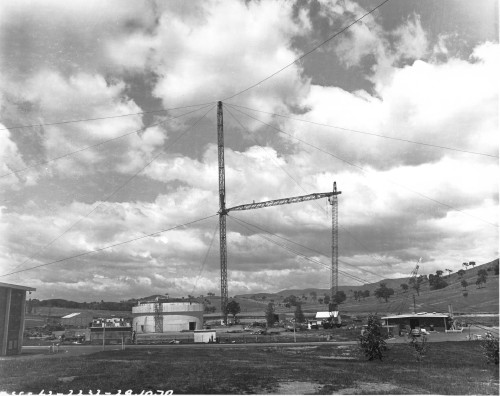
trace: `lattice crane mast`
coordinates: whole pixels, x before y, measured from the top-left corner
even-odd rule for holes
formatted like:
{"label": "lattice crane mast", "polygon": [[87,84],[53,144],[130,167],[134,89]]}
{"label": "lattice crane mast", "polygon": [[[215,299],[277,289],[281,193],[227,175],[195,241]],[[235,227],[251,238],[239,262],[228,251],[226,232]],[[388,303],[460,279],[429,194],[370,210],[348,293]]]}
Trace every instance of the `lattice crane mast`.
{"label": "lattice crane mast", "polygon": [[331,296],[330,302],[335,305],[334,300],[338,290],[338,200],[337,195],[342,192],[337,193],[336,181],[333,185],[333,190],[334,194],[328,198],[329,202],[332,206],[332,242],[331,246],[332,250],[332,261],[330,278]]}
{"label": "lattice crane mast", "polygon": [[[412,287],[418,287],[418,276],[417,278],[419,267],[422,261],[422,257],[420,257],[420,258],[414,269],[412,271],[409,278],[408,279],[408,284]],[[408,294],[406,294],[399,308],[398,314],[401,314],[406,307],[406,303],[408,298]],[[413,294],[414,310],[416,314],[416,304],[415,295]]]}
{"label": "lattice crane mast", "polygon": [[332,212],[332,243],[333,241],[332,250],[336,255],[332,259],[331,281],[335,280],[335,285],[331,284],[331,290],[336,292],[338,277],[338,238],[337,219],[338,213],[336,196],[342,193],[336,189],[336,182],[333,183],[333,192],[318,193],[260,202],[240,205],[229,208],[225,208],[225,175],[224,154],[223,123],[222,102],[218,101],[218,108],[217,116],[218,124],[218,157],[219,179],[219,202],[220,206],[219,215],[220,247],[221,275],[221,310],[224,317],[224,322],[227,323],[227,316],[226,309],[228,301],[227,268],[227,252],[226,229],[226,215],[231,211],[241,211],[302,202],[324,198],[328,198],[333,207]]}

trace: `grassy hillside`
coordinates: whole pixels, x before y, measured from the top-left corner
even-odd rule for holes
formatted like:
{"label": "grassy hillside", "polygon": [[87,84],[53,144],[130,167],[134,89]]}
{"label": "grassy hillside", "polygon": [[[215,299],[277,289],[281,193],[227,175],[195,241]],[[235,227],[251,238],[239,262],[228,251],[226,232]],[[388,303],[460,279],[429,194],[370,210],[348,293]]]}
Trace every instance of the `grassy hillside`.
{"label": "grassy hillside", "polygon": [[[340,307],[341,311],[354,312],[371,312],[388,313],[407,312],[413,310],[413,297],[414,293],[417,311],[433,312],[448,311],[448,304],[452,305],[455,312],[474,313],[499,313],[499,276],[494,274],[493,268],[498,260],[468,269],[462,278],[456,273],[442,276],[449,286],[439,290],[431,290],[429,283],[425,282],[421,287],[419,296],[413,288],[404,293],[400,285],[408,282],[408,278],[388,279],[361,286],[342,286],[338,288],[346,293],[347,299]],[[293,294],[298,297],[304,297],[308,299],[301,299],[304,311],[314,311],[325,310],[326,305],[312,302],[310,294],[314,290],[319,298],[330,292],[326,289],[296,289],[294,290],[285,290],[274,294],[270,293],[259,293],[237,296],[240,299],[253,299],[254,295],[257,301],[266,305],[271,299],[275,302],[281,302],[284,298]],[[374,291],[379,288],[381,283],[386,283],[387,287],[394,289],[395,294],[389,298],[389,302],[380,301],[374,297]],[[475,284],[478,272],[482,269],[486,269],[488,274],[487,283],[478,289]],[[357,290],[370,290],[370,297],[355,302],[353,292]],[[464,278],[468,284],[466,298],[463,294],[461,283]]]}

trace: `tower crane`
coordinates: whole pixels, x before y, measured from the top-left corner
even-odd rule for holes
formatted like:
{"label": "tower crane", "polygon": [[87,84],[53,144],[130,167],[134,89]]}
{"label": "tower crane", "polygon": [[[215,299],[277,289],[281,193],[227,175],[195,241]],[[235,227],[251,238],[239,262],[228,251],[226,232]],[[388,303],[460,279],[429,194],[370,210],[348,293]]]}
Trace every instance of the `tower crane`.
{"label": "tower crane", "polygon": [[[416,265],[412,271],[409,278],[408,279],[408,283],[409,285],[413,285],[417,283],[418,282],[418,278],[417,278],[419,267],[422,261],[422,257],[420,257],[420,258]],[[401,304],[400,307],[398,314],[401,314],[402,312],[405,308],[408,297],[408,295],[406,295]],[[416,306],[415,295],[413,294],[414,310],[416,314]]]}
{"label": "tower crane", "polygon": [[226,215],[231,211],[243,211],[302,202],[324,198],[328,198],[332,208],[332,257],[331,280],[331,289],[332,297],[337,290],[338,284],[338,229],[337,225],[338,217],[337,195],[341,194],[341,191],[337,191],[336,182],[333,185],[333,191],[329,192],[311,194],[247,204],[226,208],[225,199],[225,175],[223,121],[222,102],[219,100],[217,114],[218,138],[218,159],[219,181],[219,203],[220,207],[219,212],[220,253],[221,279],[221,310],[224,317],[224,322],[227,323],[227,316],[226,309],[228,302],[227,265]]}

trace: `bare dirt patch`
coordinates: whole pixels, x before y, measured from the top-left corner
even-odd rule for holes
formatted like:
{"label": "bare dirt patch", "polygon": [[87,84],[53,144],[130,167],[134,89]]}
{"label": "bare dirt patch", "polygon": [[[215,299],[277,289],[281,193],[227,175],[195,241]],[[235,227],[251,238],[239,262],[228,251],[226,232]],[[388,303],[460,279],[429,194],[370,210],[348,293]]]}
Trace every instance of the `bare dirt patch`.
{"label": "bare dirt patch", "polygon": [[387,393],[395,390],[399,388],[398,386],[388,383],[361,382],[357,382],[355,387],[345,388],[340,390],[335,393],[340,394],[366,394],[366,393],[370,394]]}
{"label": "bare dirt patch", "polygon": [[321,386],[317,384],[312,382],[298,381],[288,381],[286,382],[279,382],[277,389],[273,390],[271,394],[291,395],[300,394],[304,395],[309,394],[313,394],[317,393]]}

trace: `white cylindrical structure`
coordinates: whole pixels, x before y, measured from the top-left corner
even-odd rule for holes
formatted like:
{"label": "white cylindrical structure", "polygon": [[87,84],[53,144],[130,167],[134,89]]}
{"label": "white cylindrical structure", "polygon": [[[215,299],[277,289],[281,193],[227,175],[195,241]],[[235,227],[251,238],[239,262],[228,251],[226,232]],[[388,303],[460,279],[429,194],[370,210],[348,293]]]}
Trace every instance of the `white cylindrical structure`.
{"label": "white cylindrical structure", "polygon": [[133,330],[137,333],[155,333],[161,328],[162,332],[190,330],[199,330],[203,329],[203,315],[204,309],[203,304],[196,303],[182,302],[167,303],[159,302],[146,302],[132,308],[133,320]]}

